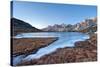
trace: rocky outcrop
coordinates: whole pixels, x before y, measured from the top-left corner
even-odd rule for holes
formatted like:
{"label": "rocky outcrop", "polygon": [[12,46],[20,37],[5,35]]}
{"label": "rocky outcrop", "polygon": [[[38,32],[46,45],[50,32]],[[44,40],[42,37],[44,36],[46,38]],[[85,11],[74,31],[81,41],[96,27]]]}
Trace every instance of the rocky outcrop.
{"label": "rocky outcrop", "polygon": [[28,32],[37,32],[42,31],[38,29],[30,25],[30,24],[23,21],[15,18],[11,18],[11,36],[13,36],[19,33]]}

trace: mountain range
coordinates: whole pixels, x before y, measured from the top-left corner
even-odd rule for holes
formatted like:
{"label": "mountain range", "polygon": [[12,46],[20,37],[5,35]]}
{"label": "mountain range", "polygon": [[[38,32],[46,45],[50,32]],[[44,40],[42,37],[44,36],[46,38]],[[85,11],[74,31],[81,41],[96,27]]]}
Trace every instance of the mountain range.
{"label": "mountain range", "polygon": [[[64,24],[64,23],[59,25],[57,24],[56,24],[52,26],[49,25],[48,27],[41,29],[44,31],[52,31],[53,32],[54,31],[59,32],[72,31],[79,31],[83,32],[81,31],[86,32],[90,32],[91,31],[92,33],[92,29],[94,31],[96,31],[97,27],[97,17],[90,19],[85,19],[84,21],[73,25],[69,24]],[[87,29],[88,29],[87,31],[83,31]],[[95,28],[95,29],[94,30],[94,28]]]}
{"label": "mountain range", "polygon": [[90,19],[85,19],[84,21],[73,25],[69,24],[63,24],[65,23],[61,24],[55,24],[52,26],[49,25],[48,27],[42,29],[38,29],[34,27],[28,23],[21,20],[15,18],[11,18],[11,36],[14,36],[20,33],[34,32],[82,32],[87,33],[96,32],[97,30],[97,17]]}

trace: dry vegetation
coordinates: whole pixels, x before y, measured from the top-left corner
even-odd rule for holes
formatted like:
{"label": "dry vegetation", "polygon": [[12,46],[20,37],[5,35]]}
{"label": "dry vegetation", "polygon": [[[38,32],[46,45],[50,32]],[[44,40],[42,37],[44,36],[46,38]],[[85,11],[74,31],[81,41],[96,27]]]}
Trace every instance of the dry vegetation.
{"label": "dry vegetation", "polygon": [[75,47],[73,47],[67,48],[69,47],[57,49],[56,51],[50,54],[44,56],[38,59],[36,59],[29,61],[25,61],[17,65],[34,65],[39,64],[37,65],[44,64],[50,64],[63,63],[78,62],[83,62],[92,61],[96,61],[97,59],[97,36],[98,35],[94,34],[92,35],[91,35],[90,39],[89,39],[85,41],[79,41],[75,43]]}
{"label": "dry vegetation", "polygon": [[39,48],[44,47],[57,40],[59,38],[22,38],[18,39],[14,38],[12,42],[14,43],[12,44],[13,50],[13,55],[18,55],[27,54],[33,52],[35,53]]}

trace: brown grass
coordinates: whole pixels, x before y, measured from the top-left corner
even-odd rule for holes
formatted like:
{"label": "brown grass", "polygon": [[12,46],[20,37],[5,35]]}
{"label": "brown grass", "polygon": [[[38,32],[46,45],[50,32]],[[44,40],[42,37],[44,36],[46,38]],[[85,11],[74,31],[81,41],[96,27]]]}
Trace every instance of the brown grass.
{"label": "brown grass", "polygon": [[14,38],[13,41],[13,45],[12,43],[13,49],[13,55],[18,55],[27,54],[32,52],[36,52],[39,48],[44,47],[57,40],[57,38],[22,38],[18,39]]}
{"label": "brown grass", "polygon": [[85,41],[79,41],[75,43],[75,47],[71,47],[67,48],[69,47],[57,49],[56,51],[50,54],[44,56],[38,59],[33,60],[29,61],[24,61],[21,63],[17,65],[34,65],[47,64],[51,64],[64,63],[79,62],[95,61],[97,61],[97,36],[98,35],[95,34],[91,35],[90,39],[89,39]]}

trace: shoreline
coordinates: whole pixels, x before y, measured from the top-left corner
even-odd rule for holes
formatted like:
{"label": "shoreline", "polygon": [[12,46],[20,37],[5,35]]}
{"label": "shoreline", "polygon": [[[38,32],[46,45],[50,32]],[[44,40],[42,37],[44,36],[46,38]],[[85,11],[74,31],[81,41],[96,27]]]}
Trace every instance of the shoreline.
{"label": "shoreline", "polygon": [[[36,59],[29,61],[25,61],[19,64],[18,65],[18,66],[29,65],[33,65],[48,64],[52,64],[65,63],[80,62],[95,61],[97,61],[97,34],[93,34],[93,36],[92,34],[90,38],[85,40],[86,41],[78,41],[74,43],[75,45],[75,47],[70,47],[60,48],[56,50],[56,51],[46,55],[38,59]],[[44,60],[46,61],[43,61]]]}
{"label": "shoreline", "polygon": [[[33,53],[36,53],[40,48],[45,47],[58,40],[60,38],[56,37],[50,37],[48,38],[19,38],[21,39],[12,38],[13,40],[13,45],[12,43],[13,49],[13,53],[12,54],[13,56],[26,55]],[[27,46],[27,44],[28,44],[28,45]]]}

